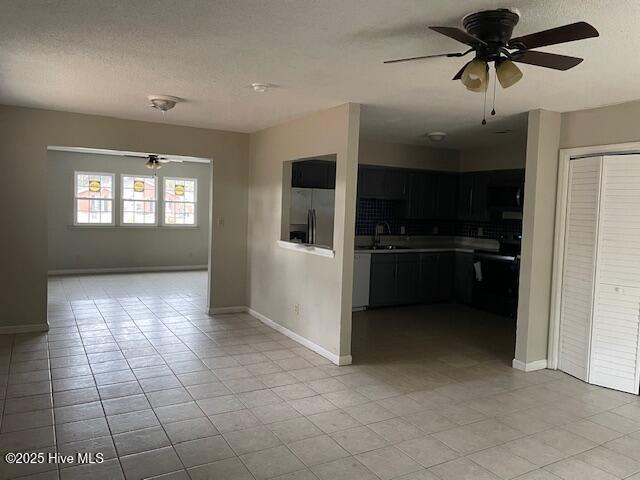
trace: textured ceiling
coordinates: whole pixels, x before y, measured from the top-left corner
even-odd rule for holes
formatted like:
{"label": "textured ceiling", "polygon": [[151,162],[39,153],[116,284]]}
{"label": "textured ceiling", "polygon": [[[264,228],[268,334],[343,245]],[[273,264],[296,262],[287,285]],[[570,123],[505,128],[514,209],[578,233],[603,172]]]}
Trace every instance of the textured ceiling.
{"label": "textured ceiling", "polygon": [[[451,135],[441,146],[458,147],[496,142],[493,130],[512,128],[518,137],[527,122],[524,112],[536,108],[567,111],[639,99],[640,3],[636,0],[552,0],[499,2],[483,0],[159,0],[149,1],[94,0],[34,1],[0,1],[0,103],[73,111],[152,121],[163,121],[160,113],[147,107],[146,94],[154,93],[181,96],[187,101],[165,115],[169,123],[251,132],[309,112],[348,102],[363,103],[362,128],[364,136],[410,143],[427,143],[421,135],[430,130],[445,130]],[[457,42],[425,29],[428,24],[456,25],[464,14],[480,9],[517,6],[522,16],[515,34],[520,35],[580,20],[590,21],[600,32],[600,38],[547,48],[543,50],[585,57],[585,62],[569,72],[558,72],[524,65],[525,78],[510,90],[498,91],[497,117],[481,128],[482,95],[467,92],[459,83],[450,80],[464,59],[438,59],[408,64],[382,65],[383,59],[462,50]],[[278,85],[266,93],[257,95],[249,86],[253,81]]]}

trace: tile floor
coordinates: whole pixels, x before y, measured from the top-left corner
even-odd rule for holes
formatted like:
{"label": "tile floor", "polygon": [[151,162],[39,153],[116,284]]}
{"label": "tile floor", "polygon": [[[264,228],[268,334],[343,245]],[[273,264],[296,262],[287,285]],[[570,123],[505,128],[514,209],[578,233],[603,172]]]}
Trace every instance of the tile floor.
{"label": "tile floor", "polygon": [[210,316],[204,313],[205,276],[203,272],[52,278],[49,308],[51,328],[47,335],[0,336],[0,451],[60,452],[102,452],[106,460],[100,464],[75,465],[51,464],[16,465],[0,464],[0,478],[63,479],[221,479],[342,480],[381,479],[424,480],[501,479],[640,479],[640,398],[591,386],[556,371],[524,373],[509,368],[513,343],[513,323],[459,306],[412,307],[358,313],[354,318],[354,366],[337,367],[245,314]]}

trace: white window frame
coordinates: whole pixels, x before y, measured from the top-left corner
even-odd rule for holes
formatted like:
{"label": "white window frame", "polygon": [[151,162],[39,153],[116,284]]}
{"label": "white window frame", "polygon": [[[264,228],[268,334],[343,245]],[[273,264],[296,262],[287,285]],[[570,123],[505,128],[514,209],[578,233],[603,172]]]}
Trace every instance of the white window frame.
{"label": "white window frame", "polygon": [[[198,178],[164,176],[162,182],[162,226],[174,228],[198,228]],[[171,180],[194,181],[194,224],[172,224],[166,223],[166,217],[165,212],[167,203],[193,203],[191,202],[183,202],[167,201],[165,198],[167,180]]]}
{"label": "white window frame", "polygon": [[[116,183],[116,173],[102,172],[74,171],[73,182],[73,225],[79,227],[99,228],[108,227],[112,227],[116,226],[115,219]],[[78,200],[87,198],[77,196],[77,177],[80,175],[91,175],[110,176],[112,180],[112,199],[101,199],[104,201],[111,201],[112,206],[111,215],[112,219],[111,223],[86,223],[78,222]]]}
{"label": "white window frame", "polygon": [[[122,173],[124,174],[120,174],[120,187],[119,191],[120,195],[119,204],[120,212],[119,225],[125,227],[157,227],[159,214],[158,203],[158,183],[159,177],[152,175],[143,175]],[[152,223],[125,223],[123,219],[124,217],[124,201],[137,201],[152,202],[148,200],[140,200],[124,199],[124,177],[141,178],[155,178],[155,200],[153,201],[155,204],[155,221]]]}

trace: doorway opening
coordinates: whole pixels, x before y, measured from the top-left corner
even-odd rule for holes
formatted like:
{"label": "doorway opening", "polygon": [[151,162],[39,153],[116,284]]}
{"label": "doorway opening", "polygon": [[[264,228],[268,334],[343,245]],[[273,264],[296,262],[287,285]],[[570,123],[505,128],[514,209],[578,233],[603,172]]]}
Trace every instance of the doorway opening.
{"label": "doorway opening", "polygon": [[121,151],[87,148],[52,146],[48,150],[48,235],[49,303],[91,301],[129,297],[181,297],[205,306],[209,305],[211,252],[212,164],[210,159],[146,152]]}

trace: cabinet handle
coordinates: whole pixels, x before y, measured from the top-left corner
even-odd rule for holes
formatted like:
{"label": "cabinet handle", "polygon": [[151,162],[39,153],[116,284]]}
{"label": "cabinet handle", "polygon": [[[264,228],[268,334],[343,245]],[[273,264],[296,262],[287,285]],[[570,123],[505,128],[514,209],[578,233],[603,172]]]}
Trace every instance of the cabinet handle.
{"label": "cabinet handle", "polygon": [[474,189],[472,188],[470,189],[469,206],[469,214],[471,214],[473,209],[473,197]]}
{"label": "cabinet handle", "polygon": [[624,289],[621,287],[615,287],[614,289],[616,293],[624,293]]}

